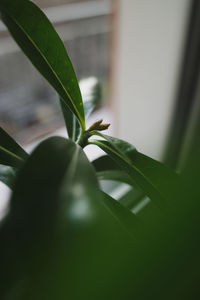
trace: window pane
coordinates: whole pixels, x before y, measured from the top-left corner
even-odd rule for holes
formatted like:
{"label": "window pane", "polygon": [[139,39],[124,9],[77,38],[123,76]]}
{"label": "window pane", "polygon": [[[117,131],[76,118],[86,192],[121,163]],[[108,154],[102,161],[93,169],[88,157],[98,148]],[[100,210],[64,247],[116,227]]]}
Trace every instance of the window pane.
{"label": "window pane", "polygon": [[[56,93],[53,90],[34,68],[18,47],[11,37],[1,22],[0,25],[0,125],[21,143],[29,143],[37,137],[50,132],[64,125]],[[44,9],[44,11],[53,23],[66,46],[67,50],[75,69],[78,79],[94,76],[98,78],[104,87],[107,81],[108,61],[108,53],[109,21],[110,9],[108,0],[66,1],[68,0],[38,0],[34,2]]]}

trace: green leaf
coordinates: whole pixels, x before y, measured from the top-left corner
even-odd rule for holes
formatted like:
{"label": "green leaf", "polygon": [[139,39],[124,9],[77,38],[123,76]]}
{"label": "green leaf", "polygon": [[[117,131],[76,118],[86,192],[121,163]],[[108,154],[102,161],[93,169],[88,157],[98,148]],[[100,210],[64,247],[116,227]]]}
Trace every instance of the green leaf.
{"label": "green leaf", "polygon": [[10,188],[13,189],[15,178],[16,180],[16,175],[17,171],[16,169],[8,166],[0,165],[0,181],[1,181],[5,184]]}
{"label": "green leaf", "polygon": [[129,209],[132,211],[133,207],[137,205],[142,202],[144,198],[147,198],[147,196],[145,196],[144,192],[143,192],[140,190],[138,190],[133,187],[131,190],[130,190],[125,194],[118,200],[120,204]]}
{"label": "green leaf", "polygon": [[91,114],[94,110],[96,106],[96,104],[93,100],[89,100],[91,101],[84,102],[84,108],[86,119],[88,119]]}
{"label": "green leaf", "polygon": [[133,184],[131,178],[130,180],[130,176],[126,173],[120,170],[109,170],[105,171],[97,172],[97,176],[99,180],[109,180],[123,182],[128,184],[131,185]]}
{"label": "green leaf", "polygon": [[[124,248],[124,242],[130,239],[126,227],[132,218],[131,214],[113,200],[99,191],[98,182],[93,168],[82,149],[72,141],[57,137],[53,137],[42,142],[33,152],[20,170],[18,175],[10,202],[10,210],[0,227],[0,239],[1,243],[0,254],[1,276],[0,274],[1,288],[0,295],[2,300],[11,295],[23,300],[30,294],[32,299],[55,299],[55,295],[61,300],[63,295],[70,299],[86,299],[89,294],[89,299],[105,299],[107,292],[107,282],[114,286],[116,279],[116,268],[124,265],[118,258],[122,250],[127,254]],[[99,291],[99,282],[102,282],[102,277],[106,280]],[[131,217],[124,225],[125,215]],[[110,269],[105,273],[105,268],[109,265]],[[79,288],[73,288],[78,284]]]}
{"label": "green leaf", "polygon": [[82,92],[82,96],[84,100],[84,108],[86,119],[88,119],[88,118],[94,110],[100,103],[102,98],[102,87],[100,83],[97,78],[88,78],[80,81],[81,90]]}
{"label": "green leaf", "polygon": [[92,163],[96,171],[97,176],[99,180],[109,180],[122,182],[128,184],[132,186],[132,189],[122,197],[118,200],[120,204],[127,208],[132,209],[134,205],[140,201],[142,201],[145,196],[144,192],[137,188],[137,189],[133,187],[133,182],[128,174],[120,169],[120,168],[108,155],[104,155],[92,161]]}
{"label": "green leaf", "polygon": [[[86,121],[100,101],[101,97],[101,88],[99,82],[93,78],[92,83],[89,77],[88,79],[84,79],[80,82],[80,86],[84,84],[85,85],[82,94],[83,101],[85,116]],[[77,141],[81,131],[80,125],[76,117],[71,111],[63,102],[60,98],[60,103],[68,135],[68,137],[74,141]]]}
{"label": "green leaf", "polygon": [[92,163],[97,173],[98,172],[99,172],[111,170],[119,170],[119,167],[114,160],[111,159],[110,156],[106,155],[102,155],[104,156],[99,157],[96,159],[92,161]]}
{"label": "green leaf", "polygon": [[[190,180],[191,185],[182,186],[180,196],[188,204],[174,214],[170,211],[166,214],[154,210],[144,218],[137,217],[127,214],[127,210],[121,210],[121,206],[106,196],[102,199],[102,194],[98,192],[97,183],[94,171],[81,149],[71,141],[66,141],[61,138],[51,138],[40,144],[24,164],[19,173],[12,197],[9,215],[4,219],[0,227],[0,263],[1,267],[0,278],[1,285],[0,296],[1,300],[14,299],[26,300],[83,299],[107,300],[136,299],[196,299],[199,291],[199,282],[198,271],[200,266],[198,237],[200,232],[199,225],[199,196],[198,179],[199,169],[195,162],[196,172],[192,169],[185,181]],[[126,240],[120,231],[121,225],[136,229],[135,238]],[[116,213],[113,217],[109,210]]]}
{"label": "green leaf", "polygon": [[138,233],[138,229],[139,221],[133,213],[128,209],[122,206],[118,201],[114,199],[106,193],[102,192],[103,198],[102,197],[103,202],[108,210],[110,210],[111,215],[115,218],[118,223],[132,236],[135,238],[137,237]]}
{"label": "green leaf", "polygon": [[71,111],[63,102],[64,101],[60,100],[60,103],[64,119],[68,135],[68,137],[74,141],[77,141],[78,137],[79,137],[80,133],[81,130],[80,125],[76,117]]}
{"label": "green leaf", "polygon": [[28,154],[24,151],[20,145],[16,143],[16,141],[5,132],[1,126],[0,131],[0,164],[7,165],[18,168],[19,167],[23,164],[24,160],[26,160],[28,156]]}
{"label": "green leaf", "polygon": [[[98,186],[98,182],[93,169],[83,151],[79,146],[70,140],[59,137],[52,137],[41,143],[33,152],[22,169],[17,179],[15,191],[13,195],[13,199],[19,199],[20,203],[28,197],[31,199],[35,199],[37,197],[41,198],[40,193],[48,199],[47,204],[52,198],[51,202],[56,197],[63,183],[65,176],[68,176],[67,182],[70,182],[69,186],[71,189],[71,181],[78,182],[78,180],[83,180],[83,185],[87,186],[90,182],[96,189]],[[17,205],[17,200],[12,200],[13,205]],[[18,197],[18,193],[23,193],[24,197]],[[30,190],[34,188],[36,190],[30,194]],[[80,169],[82,163],[84,169]],[[83,173],[86,174],[88,175],[83,177]],[[67,187],[65,183],[63,187]],[[34,179],[34,185],[33,183],[32,179]],[[74,179],[75,175],[77,179]],[[26,206],[29,206],[28,202]]]}
{"label": "green leaf", "polygon": [[173,171],[157,161],[142,154],[136,151],[134,147],[128,143],[121,140],[104,135],[96,131],[95,134],[104,138],[106,140],[95,140],[90,143],[97,145],[109,155],[118,165],[121,170],[125,172],[129,175],[133,185],[138,189],[142,190],[151,199],[155,201],[158,206],[167,206],[174,196],[174,192],[176,185],[178,181],[178,177]]}
{"label": "green leaf", "polygon": [[68,56],[64,45],[54,28],[42,11],[33,3],[31,1],[23,0],[0,0],[0,6],[1,18],[18,44],[26,55],[37,69],[42,74],[58,93],[63,101],[77,117],[80,122],[82,128],[85,129],[84,110],[80,90],[72,64]]}
{"label": "green leaf", "polygon": [[119,169],[118,164],[117,166],[111,158],[110,160],[110,157],[106,155],[107,156],[102,156],[92,161],[92,163],[96,171],[97,176],[99,180],[109,180],[122,182],[132,185],[132,182],[129,175],[125,172]]}

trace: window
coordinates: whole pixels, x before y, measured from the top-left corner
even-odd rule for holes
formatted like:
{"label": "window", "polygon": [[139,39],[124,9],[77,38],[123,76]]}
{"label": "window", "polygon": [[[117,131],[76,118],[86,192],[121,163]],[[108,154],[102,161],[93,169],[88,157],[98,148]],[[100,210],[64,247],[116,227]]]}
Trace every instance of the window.
{"label": "window", "polygon": [[[59,102],[56,94],[34,68],[27,59],[10,36],[3,24],[0,22],[0,125],[20,142],[26,144],[31,142],[40,135],[44,135],[64,125],[60,111]],[[110,29],[109,24],[109,16],[111,12],[108,0],[84,0],[80,1],[58,0],[36,0],[35,3],[41,7],[56,27],[57,31],[63,40],[75,68],[76,73],[79,80],[87,77],[94,76],[98,78],[104,87],[106,86],[108,69],[108,41]]]}

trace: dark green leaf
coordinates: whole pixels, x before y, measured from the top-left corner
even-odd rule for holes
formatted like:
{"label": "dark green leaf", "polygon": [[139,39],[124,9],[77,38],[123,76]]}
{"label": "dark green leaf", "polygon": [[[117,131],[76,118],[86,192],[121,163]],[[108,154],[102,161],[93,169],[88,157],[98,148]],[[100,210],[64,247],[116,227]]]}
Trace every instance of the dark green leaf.
{"label": "dark green leaf", "polygon": [[169,204],[168,202],[173,196],[175,187],[178,181],[178,176],[171,170],[162,164],[136,151],[134,147],[128,143],[121,140],[104,135],[100,133],[96,132],[96,134],[104,138],[106,140],[97,140],[90,142],[95,144],[101,148],[118,164],[121,169],[129,175],[133,185],[138,189],[143,191],[153,200],[160,206]]}
{"label": "dark green leaf", "polygon": [[143,202],[144,197],[146,197],[144,193],[140,190],[138,190],[133,187],[131,190],[130,190],[125,194],[118,200],[120,204],[129,209],[132,210],[134,206],[138,205],[142,200]]}
{"label": "dark green leaf", "polygon": [[80,125],[76,117],[71,111],[63,102],[64,101],[60,100],[60,103],[63,115],[65,122],[66,127],[68,135],[68,137],[74,141],[76,141],[78,139],[81,130]]}
{"label": "dark green leaf", "polygon": [[106,155],[102,155],[104,156],[99,157],[96,159],[92,161],[92,163],[96,171],[96,172],[100,172],[110,170],[119,170],[119,167],[114,160],[111,159],[110,156]]}
{"label": "dark green leaf", "polygon": [[0,165],[0,181],[1,181],[5,184],[12,189],[14,184],[14,182],[16,178],[16,174],[17,170],[14,168],[8,166]]}
{"label": "dark green leaf", "polygon": [[118,201],[114,199],[106,193],[102,192],[103,197],[102,198],[103,202],[108,210],[109,210],[111,214],[121,226],[123,226],[128,233],[135,238],[136,238],[138,233],[139,219],[129,210],[121,205]]}
{"label": "dark green leaf", "polygon": [[118,200],[120,204],[127,208],[131,209],[137,204],[142,201],[145,196],[144,192],[141,190],[137,188],[137,189],[133,187],[133,182],[130,177],[126,172],[122,171],[115,161],[111,159],[108,155],[104,155],[92,161],[92,163],[96,171],[97,176],[99,180],[106,180],[119,181],[125,183],[126,183],[132,186],[132,189],[124,195]]}
{"label": "dark green leaf", "polygon": [[94,160],[92,163],[97,173],[97,176],[99,180],[107,180],[118,181],[126,183],[132,185],[132,182],[129,175],[121,170],[119,168],[115,163],[110,157],[106,155],[107,156],[102,156]]}
{"label": "dark green leaf", "polygon": [[22,148],[21,146],[16,143],[16,141],[5,132],[1,126],[0,131],[0,164],[7,165],[14,167],[20,167],[23,163],[26,158],[27,160],[28,155]]}
{"label": "dark green leaf", "polygon": [[130,185],[132,185],[132,181],[127,173],[120,170],[109,170],[105,171],[97,172],[97,176],[99,180],[109,180],[122,182],[126,183]]}
{"label": "dark green leaf", "polygon": [[[0,262],[1,268],[0,279],[1,285],[0,294],[1,300],[14,299],[26,300],[85,299],[105,300],[140,299],[198,299],[199,287],[199,246],[198,239],[200,231],[199,226],[199,192],[198,183],[199,165],[194,173],[193,167],[188,175],[192,185],[181,188],[181,195],[188,206],[174,214],[169,211],[167,215],[155,213],[149,214],[141,220],[139,216],[135,218],[124,210],[115,202],[106,196],[103,200],[98,191],[95,174],[83,152],[80,148],[70,141],[65,141],[61,138],[52,138],[42,143],[27,160],[20,171],[11,202],[11,212],[0,228]],[[120,232],[121,226],[117,226],[122,220],[129,230],[136,220],[134,239],[125,240]],[[116,213],[113,219],[109,213],[109,209]],[[117,221],[111,225],[111,219]]]}
{"label": "dark green leaf", "polygon": [[[91,84],[87,84],[82,93],[83,102],[85,115],[85,119],[87,120],[91,113],[92,113],[96,106],[99,102],[101,98],[101,88],[99,82],[96,80]],[[80,125],[76,117],[71,111],[63,102],[64,101],[60,100],[61,107],[65,122],[66,127],[67,129],[68,137],[74,141],[77,141],[81,130]],[[87,86],[88,86],[87,90],[85,90]]]}
{"label": "dark green leaf", "polygon": [[82,128],[85,129],[84,110],[80,91],[74,70],[63,43],[52,25],[44,14],[35,4],[30,1],[24,0],[0,0],[0,6],[1,18],[18,44],[26,55],[37,69],[43,75],[59,94],[65,105],[67,105],[79,120]]}
{"label": "dark green leaf", "polygon": [[[9,295],[22,300],[27,299],[30,294],[32,299],[46,300],[66,297],[70,299],[86,299],[89,294],[89,299],[105,299],[107,295],[107,283],[115,285],[117,274],[116,269],[123,266],[122,262],[118,258],[124,248],[124,241],[129,241],[129,236],[123,224],[126,214],[132,217],[126,221],[127,227],[133,216],[121,206],[100,192],[94,170],[81,148],[70,140],[54,137],[42,142],[34,151],[20,170],[10,203],[10,211],[0,228],[0,238],[1,242],[0,255],[1,273],[0,277],[1,285],[0,295],[3,300]],[[110,268],[105,275],[105,269],[108,263]],[[104,282],[99,291],[99,282]],[[73,288],[78,284],[79,289]],[[123,218],[119,220],[121,213]]]}

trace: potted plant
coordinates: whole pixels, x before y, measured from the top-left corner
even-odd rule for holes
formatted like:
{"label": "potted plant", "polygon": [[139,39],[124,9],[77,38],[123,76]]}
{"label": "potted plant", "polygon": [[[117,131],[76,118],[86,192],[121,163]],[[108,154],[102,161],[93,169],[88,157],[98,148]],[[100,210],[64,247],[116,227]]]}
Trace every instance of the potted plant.
{"label": "potted plant", "polygon": [[[5,166],[0,168],[0,179],[12,189],[9,211],[0,224],[0,246],[1,285],[0,294],[2,300],[34,299],[68,299],[72,300],[80,299],[196,299],[198,292],[199,255],[198,236],[200,229],[198,225],[199,195],[196,179],[198,174],[199,161],[193,154],[193,160],[188,163],[181,175],[176,173],[161,163],[137,151],[135,147],[124,141],[101,133],[109,127],[100,119],[87,129],[85,119],[94,103],[90,102],[89,106],[84,106],[74,70],[65,48],[54,28],[42,11],[30,0],[0,0],[0,9],[1,17],[11,34],[28,58],[58,94],[64,116],[69,138],[51,137],[43,141],[29,154],[1,128],[0,133],[0,164]],[[101,179],[128,183],[134,190],[119,202],[103,192],[99,184]],[[104,150],[105,155],[90,163],[83,150],[90,143]],[[146,196],[150,203],[136,215],[128,208],[135,203],[142,203]]]}

